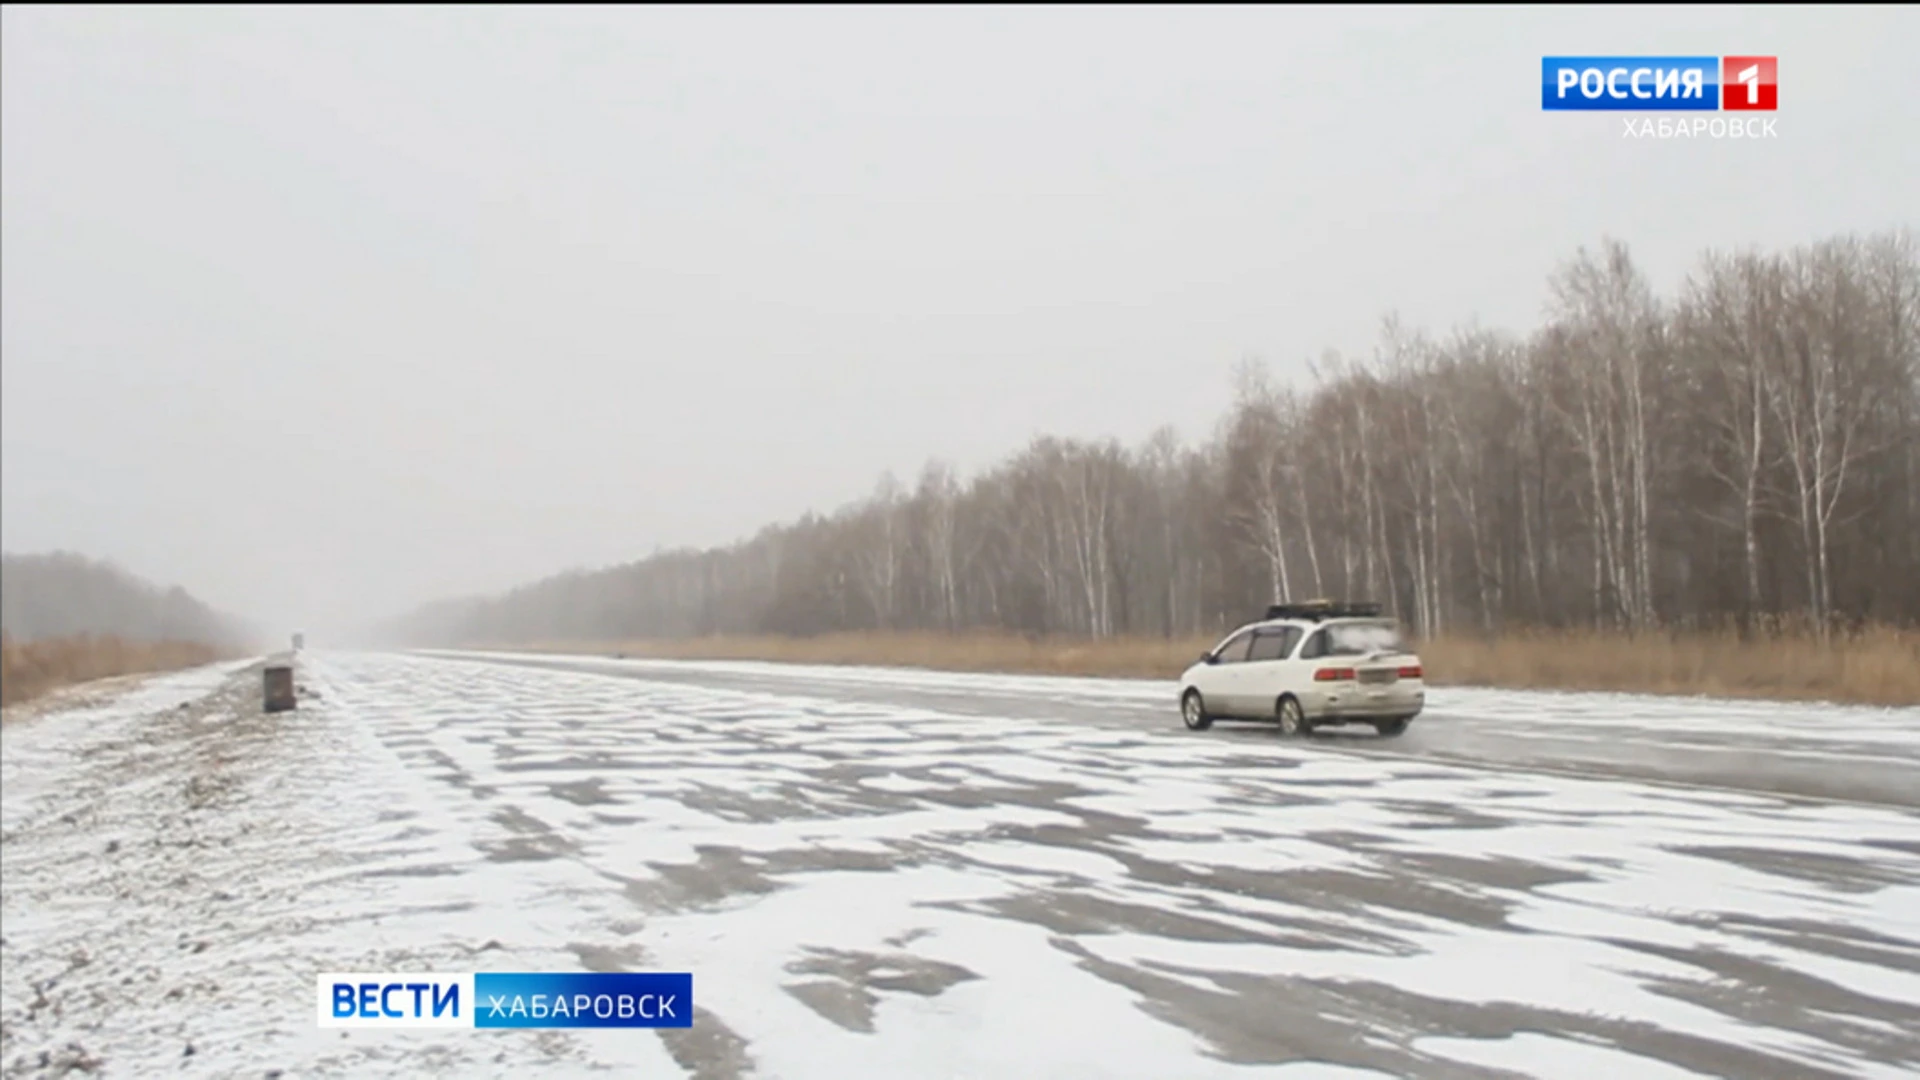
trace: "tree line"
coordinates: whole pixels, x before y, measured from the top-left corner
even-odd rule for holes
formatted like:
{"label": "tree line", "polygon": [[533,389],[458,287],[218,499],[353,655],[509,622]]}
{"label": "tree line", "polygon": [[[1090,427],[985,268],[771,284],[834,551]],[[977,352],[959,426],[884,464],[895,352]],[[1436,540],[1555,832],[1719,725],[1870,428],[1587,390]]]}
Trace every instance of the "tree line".
{"label": "tree line", "polygon": [[1867,621],[1920,624],[1920,264],[1910,229],[1869,236],[1843,236],[1780,252],[1705,253],[1674,295],[1659,296],[1620,243],[1581,250],[1553,273],[1544,323],[1524,336],[1472,328],[1434,337],[1388,320],[1371,358],[1324,358],[1306,386],[1277,384],[1257,362],[1241,366],[1234,407],[1201,445],[1183,445],[1165,428],[1141,445],[1044,437],[970,480],[933,461],[909,487],[885,476],[870,496],[826,515],[813,514],[720,549],[670,551],[606,570],[568,573],[494,597],[436,604],[384,625],[389,642],[463,644],[753,633],[978,629],[1087,636],[1212,634],[1257,614],[1271,598],[1378,598],[1420,634],[1573,626],[1634,631],[1693,626],[1776,627],[1789,620],[1827,635]]}
{"label": "tree line", "polygon": [[41,554],[7,554],[0,558],[0,630],[10,641],[29,642],[85,636],[111,636],[133,642],[191,642],[218,647],[241,646],[259,638],[255,628],[200,601],[178,586],[162,589],[110,563],[67,552]]}

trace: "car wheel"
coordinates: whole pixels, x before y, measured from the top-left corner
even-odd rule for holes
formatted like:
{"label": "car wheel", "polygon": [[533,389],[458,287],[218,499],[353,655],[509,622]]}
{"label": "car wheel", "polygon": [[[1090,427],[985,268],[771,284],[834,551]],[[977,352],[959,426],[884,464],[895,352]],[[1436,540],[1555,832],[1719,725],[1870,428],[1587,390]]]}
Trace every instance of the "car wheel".
{"label": "car wheel", "polygon": [[1309,733],[1311,729],[1305,717],[1304,712],[1298,700],[1290,695],[1280,698],[1277,704],[1277,712],[1281,732],[1284,736],[1293,737]]}
{"label": "car wheel", "polygon": [[1378,734],[1383,737],[1393,737],[1401,735],[1407,728],[1409,721],[1404,718],[1398,719],[1374,722],[1374,726]]}
{"label": "car wheel", "polygon": [[1208,730],[1214,720],[1206,711],[1202,697],[1198,690],[1190,689],[1183,696],[1181,706],[1182,718],[1185,725],[1189,730],[1200,731]]}

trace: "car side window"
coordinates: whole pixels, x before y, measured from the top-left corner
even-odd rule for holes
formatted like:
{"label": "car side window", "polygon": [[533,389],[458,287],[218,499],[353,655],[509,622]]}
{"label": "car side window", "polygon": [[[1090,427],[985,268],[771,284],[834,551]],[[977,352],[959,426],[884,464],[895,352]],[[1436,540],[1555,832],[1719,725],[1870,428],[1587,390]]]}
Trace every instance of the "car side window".
{"label": "car side window", "polygon": [[1238,663],[1246,660],[1253,637],[1251,632],[1240,634],[1221,647],[1217,654],[1217,663]]}
{"label": "car side window", "polygon": [[1326,654],[1327,632],[1323,629],[1314,633],[1299,653],[1299,658],[1304,660],[1321,658]]}
{"label": "car side window", "polygon": [[1259,632],[1254,642],[1248,658],[1249,662],[1276,661],[1285,659],[1290,656],[1301,635],[1300,629],[1296,627],[1286,627]]}
{"label": "car side window", "polygon": [[1293,655],[1295,649],[1305,632],[1300,627],[1287,627],[1284,632],[1285,636],[1280,657],[1284,659]]}
{"label": "car side window", "polygon": [[1262,662],[1282,659],[1285,655],[1286,638],[1283,630],[1260,631],[1253,640],[1248,657],[1248,662]]}

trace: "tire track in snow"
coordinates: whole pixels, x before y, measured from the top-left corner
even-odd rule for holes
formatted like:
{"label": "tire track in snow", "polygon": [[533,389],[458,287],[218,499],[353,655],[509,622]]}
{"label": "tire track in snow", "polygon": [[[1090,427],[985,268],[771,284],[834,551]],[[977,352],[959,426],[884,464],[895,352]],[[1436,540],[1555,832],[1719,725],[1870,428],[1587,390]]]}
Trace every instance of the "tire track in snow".
{"label": "tire track in snow", "polygon": [[[478,840],[498,857],[584,866],[605,884],[571,900],[598,950],[630,949],[662,968],[695,971],[703,1006],[759,1071],[776,1077],[924,1071],[929,1059],[987,1076],[1095,1068],[1109,1075],[1206,1075],[1336,1066],[1384,1075],[1485,1076],[1490,1059],[1611,1061],[1617,1070],[1815,1076],[1904,1075],[1918,1065],[1920,855],[1900,847],[1920,818],[1902,809],[1452,763],[1259,738],[1200,739],[1117,724],[1032,723],[814,688],[805,694],[428,658],[358,657],[339,662],[400,754],[459,793]],[[900,973],[923,969],[963,973],[925,986]]]}

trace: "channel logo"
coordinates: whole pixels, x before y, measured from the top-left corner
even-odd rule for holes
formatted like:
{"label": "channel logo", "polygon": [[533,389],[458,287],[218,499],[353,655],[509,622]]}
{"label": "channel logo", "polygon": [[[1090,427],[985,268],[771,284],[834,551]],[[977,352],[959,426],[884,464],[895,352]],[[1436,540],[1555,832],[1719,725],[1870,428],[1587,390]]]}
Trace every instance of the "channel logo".
{"label": "channel logo", "polygon": [[1541,90],[1543,111],[1776,111],[1778,107],[1778,59],[1774,56],[1608,57],[1542,57]]}
{"label": "channel logo", "polygon": [[321,973],[316,980],[316,1019],[322,1028],[671,1028],[692,1026],[692,977],[690,973]]}

